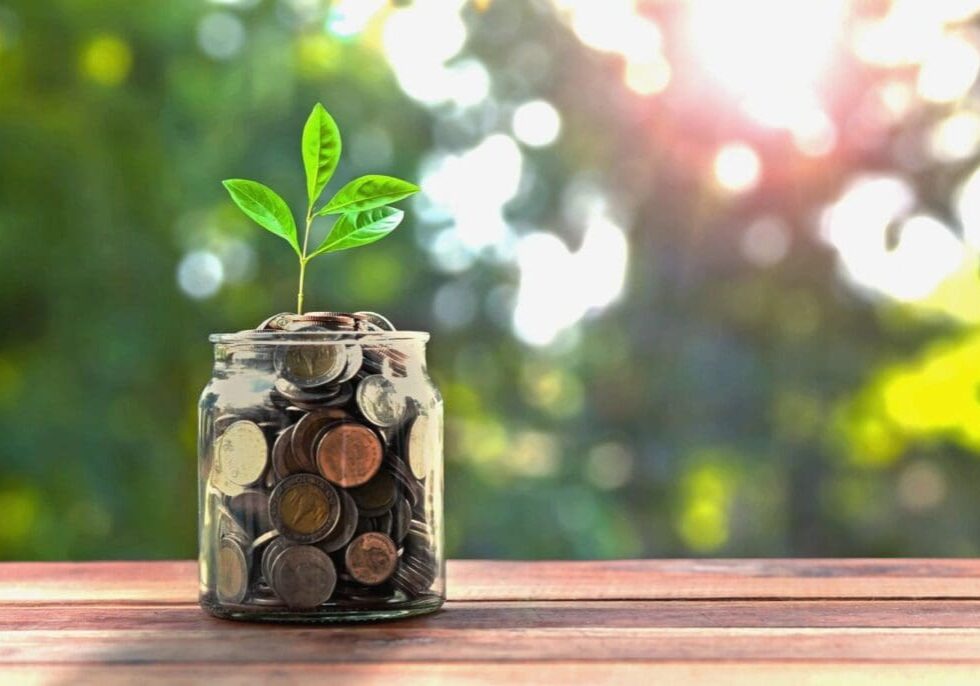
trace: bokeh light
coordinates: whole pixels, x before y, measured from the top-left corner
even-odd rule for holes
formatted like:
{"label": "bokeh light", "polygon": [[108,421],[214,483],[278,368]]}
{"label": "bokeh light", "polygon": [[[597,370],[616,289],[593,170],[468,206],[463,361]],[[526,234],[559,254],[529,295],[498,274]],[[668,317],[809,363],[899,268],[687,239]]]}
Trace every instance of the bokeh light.
{"label": "bokeh light", "polygon": [[760,157],[749,145],[739,142],[725,144],[719,149],[714,158],[713,172],[718,185],[724,190],[734,193],[742,193],[752,190],[758,184],[762,169]]}

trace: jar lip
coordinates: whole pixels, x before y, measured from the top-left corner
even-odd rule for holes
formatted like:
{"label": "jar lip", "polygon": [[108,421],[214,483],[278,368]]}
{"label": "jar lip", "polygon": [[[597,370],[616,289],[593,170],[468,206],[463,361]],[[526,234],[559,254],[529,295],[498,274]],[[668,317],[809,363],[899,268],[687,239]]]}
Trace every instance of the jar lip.
{"label": "jar lip", "polygon": [[429,340],[430,336],[429,332],[400,330],[388,331],[333,331],[297,332],[245,330],[234,333],[213,333],[207,338],[211,343],[222,344],[249,343],[276,344],[321,344],[327,342],[385,343],[408,342],[420,343]]}

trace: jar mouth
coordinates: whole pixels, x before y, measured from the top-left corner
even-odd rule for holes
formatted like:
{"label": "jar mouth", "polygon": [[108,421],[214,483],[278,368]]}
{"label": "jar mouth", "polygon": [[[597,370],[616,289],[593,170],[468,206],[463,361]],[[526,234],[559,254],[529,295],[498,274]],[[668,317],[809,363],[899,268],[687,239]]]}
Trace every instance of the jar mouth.
{"label": "jar mouth", "polygon": [[423,343],[430,339],[430,332],[401,330],[387,331],[303,331],[298,332],[245,330],[234,333],[217,333],[209,335],[208,340],[216,344],[254,344],[258,343],[270,345],[280,344],[297,345],[312,345],[335,342],[376,343],[383,344],[402,342]]}

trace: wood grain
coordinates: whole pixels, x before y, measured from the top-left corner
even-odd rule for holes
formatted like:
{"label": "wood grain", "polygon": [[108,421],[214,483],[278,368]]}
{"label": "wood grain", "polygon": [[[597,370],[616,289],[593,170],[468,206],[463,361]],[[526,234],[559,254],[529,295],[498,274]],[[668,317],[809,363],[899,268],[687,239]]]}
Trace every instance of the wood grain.
{"label": "wood grain", "polygon": [[[744,559],[736,560],[634,560],[595,562],[522,562],[453,560],[448,563],[448,597],[460,600],[576,600],[792,598],[957,598],[980,599],[980,561],[961,559],[918,559],[766,560]],[[116,562],[62,563],[0,563],[0,602],[80,602],[105,601],[126,602],[151,600],[157,603],[197,602],[196,564],[191,561],[165,561],[148,563]]]}
{"label": "wood grain", "polygon": [[284,626],[229,622],[208,617],[197,606],[196,568],[193,562],[0,563],[0,683],[325,683],[656,683],[900,683],[977,683],[980,672],[980,562],[969,560],[663,560],[595,562],[512,562],[454,561],[449,564],[449,601],[444,611],[430,616],[368,626]]}

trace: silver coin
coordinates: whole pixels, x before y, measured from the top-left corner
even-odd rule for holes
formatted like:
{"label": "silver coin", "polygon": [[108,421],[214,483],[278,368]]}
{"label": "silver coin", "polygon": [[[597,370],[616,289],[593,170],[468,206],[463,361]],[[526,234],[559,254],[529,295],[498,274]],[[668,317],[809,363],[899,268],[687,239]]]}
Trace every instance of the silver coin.
{"label": "silver coin", "polygon": [[405,396],[399,392],[391,381],[382,375],[376,374],[363,378],[358,386],[356,394],[356,402],[363,415],[373,424],[379,427],[389,427],[398,424],[404,416],[407,406]]}
{"label": "silver coin", "polygon": [[230,484],[242,487],[252,485],[262,477],[268,463],[268,444],[264,432],[256,423],[246,420],[239,420],[229,426],[221,435],[216,443],[214,464],[219,483],[215,485]]}
{"label": "silver coin", "polygon": [[355,501],[345,489],[337,489],[341,499],[341,518],[334,530],[324,539],[314,544],[324,552],[331,553],[341,549],[353,538],[358,525],[358,511]]}
{"label": "silver coin", "polygon": [[430,455],[435,456],[438,449],[438,440],[435,434],[436,426],[428,414],[423,413],[416,416],[409,429],[407,440],[407,451],[408,463],[412,473],[417,479],[423,480],[427,477],[430,461]]}
{"label": "silver coin", "polygon": [[340,344],[327,344],[323,345],[293,345],[281,346],[276,350],[275,359],[276,370],[281,376],[300,388],[312,388],[332,382],[344,371],[347,362],[346,347]]}
{"label": "silver coin", "polygon": [[360,321],[366,321],[378,327],[383,330],[390,331],[395,331],[396,328],[392,322],[379,313],[367,311],[361,311],[353,313],[354,318]]}
{"label": "silver coin", "polygon": [[217,556],[216,585],[216,593],[220,601],[230,603],[239,603],[245,598],[248,589],[249,575],[248,559],[240,542],[235,537],[225,537],[220,542]]}
{"label": "silver coin", "polygon": [[346,346],[347,354],[347,361],[345,371],[337,378],[336,383],[341,383],[353,379],[360,370],[362,366],[364,357],[362,345],[356,344],[351,344]]}
{"label": "silver coin", "polygon": [[335,566],[327,553],[314,546],[299,545],[289,547],[282,551],[271,565],[271,586],[287,605],[296,609],[307,609],[316,607],[329,599],[336,585],[337,577]]}

